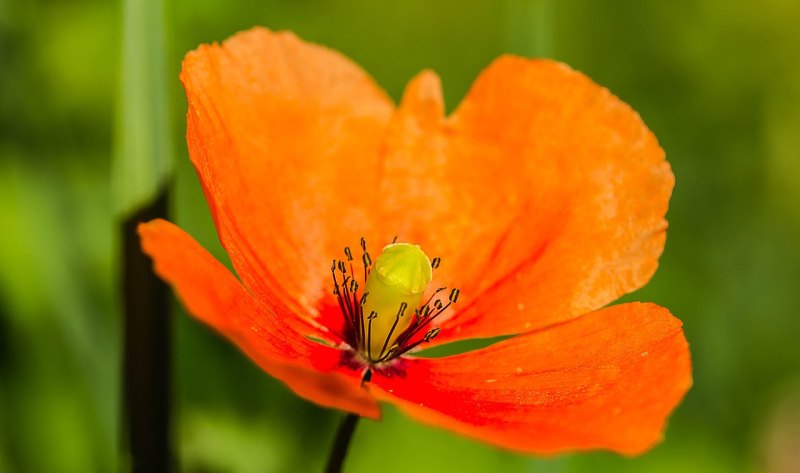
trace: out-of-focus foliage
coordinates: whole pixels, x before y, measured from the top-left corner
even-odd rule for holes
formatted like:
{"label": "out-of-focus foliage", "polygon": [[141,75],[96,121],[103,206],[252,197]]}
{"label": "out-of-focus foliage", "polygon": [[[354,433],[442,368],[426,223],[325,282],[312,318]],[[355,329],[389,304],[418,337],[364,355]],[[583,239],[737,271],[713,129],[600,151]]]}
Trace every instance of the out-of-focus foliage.
{"label": "out-of-focus foliage", "polygon": [[[650,285],[627,299],[651,300],[668,307],[683,320],[694,358],[695,386],[671,420],[664,444],[636,460],[599,452],[544,460],[518,456],[413,423],[389,408],[382,423],[362,422],[353,443],[348,471],[669,472],[747,472],[788,473],[797,470],[797,407],[800,402],[800,290],[800,4],[789,0],[641,2],[555,0],[464,0],[460,2],[336,0],[241,1],[177,0],[166,3],[169,92],[174,106],[169,127],[177,157],[173,209],[179,223],[225,261],[182,142],[184,101],[177,78],[181,56],[200,43],[219,40],[255,24],[296,31],[300,36],[339,49],[365,67],[397,99],[406,81],[421,68],[432,68],[441,74],[449,109],[454,107],[480,69],[501,52],[543,54],[567,62],[609,88],[639,111],[665,148],[678,180],[669,215],[671,228],[660,268]],[[119,332],[117,233],[111,203],[110,163],[120,67],[122,7],[118,4],[96,0],[0,0],[0,472],[108,472],[120,469],[118,422]],[[176,446],[184,472],[320,471],[338,416],[296,398],[218,337],[188,318],[179,315],[176,339]]]}
{"label": "out-of-focus foliage", "polygon": [[169,81],[166,74],[166,60],[164,6],[162,0],[123,0],[121,55],[119,65],[120,88],[115,119],[115,146],[112,169],[112,190],[116,212],[122,218],[149,204],[165,186],[171,172],[173,146],[172,131],[168,125],[170,118]]}

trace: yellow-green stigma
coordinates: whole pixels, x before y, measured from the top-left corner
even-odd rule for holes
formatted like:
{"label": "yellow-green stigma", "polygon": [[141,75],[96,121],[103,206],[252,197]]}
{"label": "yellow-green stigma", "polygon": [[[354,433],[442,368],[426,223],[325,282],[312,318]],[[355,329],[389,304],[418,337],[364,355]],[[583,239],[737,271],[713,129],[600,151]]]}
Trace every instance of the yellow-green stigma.
{"label": "yellow-green stigma", "polygon": [[429,341],[439,333],[439,329],[435,328],[422,332],[431,322],[457,299],[460,291],[452,289],[446,304],[434,298],[446,288],[439,288],[433,293],[426,303],[422,304],[423,297],[432,278],[433,270],[440,264],[438,257],[431,261],[418,245],[403,243],[393,243],[386,246],[373,264],[362,237],[362,261],[364,272],[364,292],[359,296],[359,285],[354,278],[353,256],[349,248],[345,248],[346,261],[334,260],[332,272],[336,295],[345,320],[343,339],[356,350],[362,359],[372,365],[388,361],[407,352],[424,342]]}
{"label": "yellow-green stigma", "polygon": [[362,309],[369,317],[367,356],[371,361],[377,361],[386,350],[391,347],[401,332],[407,328],[412,319],[410,312],[421,304],[424,292],[432,278],[432,270],[430,261],[419,246],[405,243],[396,243],[386,246],[375,262],[373,269],[366,281],[365,290],[366,299]]}

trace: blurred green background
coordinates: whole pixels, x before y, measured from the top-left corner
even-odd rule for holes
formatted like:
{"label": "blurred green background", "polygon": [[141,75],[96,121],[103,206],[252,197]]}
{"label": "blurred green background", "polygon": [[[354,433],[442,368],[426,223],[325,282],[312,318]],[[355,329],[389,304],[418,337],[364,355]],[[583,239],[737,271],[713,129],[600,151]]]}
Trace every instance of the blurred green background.
{"label": "blurred green background", "polygon": [[[455,106],[481,68],[502,52],[557,58],[588,74],[637,109],[664,146],[678,182],[670,206],[668,242],[658,273],[646,288],[626,298],[659,302],[684,321],[694,360],[695,385],[671,419],[665,442],[641,458],[629,459],[602,452],[543,459],[518,456],[416,424],[387,407],[383,423],[362,422],[354,439],[347,472],[754,472],[787,473],[800,471],[800,159],[800,2],[789,0],[741,1],[697,0],[689,1],[463,0],[459,2],[338,0],[239,1],[175,0],[164,5],[165,41],[148,34],[139,39],[165,54],[164,105],[169,114],[156,138],[174,154],[173,219],[224,259],[183,142],[185,102],[177,77],[183,54],[201,43],[221,40],[255,24],[296,31],[301,37],[338,49],[362,65],[397,100],[407,79],[424,67],[440,73],[450,110]],[[119,421],[120,360],[119,240],[110,171],[121,107],[130,91],[121,86],[123,4],[97,0],[0,0],[0,472],[121,472]],[[320,471],[340,415],[299,400],[217,336],[180,313],[176,315],[174,380],[176,448],[184,472],[289,472]]]}

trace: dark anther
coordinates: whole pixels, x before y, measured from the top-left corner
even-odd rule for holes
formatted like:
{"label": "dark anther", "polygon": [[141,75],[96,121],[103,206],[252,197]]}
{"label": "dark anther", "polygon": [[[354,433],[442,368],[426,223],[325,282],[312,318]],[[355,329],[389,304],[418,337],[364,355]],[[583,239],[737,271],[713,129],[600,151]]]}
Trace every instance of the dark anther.
{"label": "dark anther", "polygon": [[336,260],[334,259],[332,263],[331,270],[333,273],[336,269]]}
{"label": "dark anther", "polygon": [[453,303],[455,303],[457,301],[458,297],[460,294],[460,290],[455,288],[453,289],[452,289],[449,296],[449,300]]}
{"label": "dark anther", "polygon": [[425,342],[429,342],[433,339],[439,334],[441,330],[437,327],[427,332],[425,336],[424,337]]}
{"label": "dark anther", "polygon": [[356,280],[354,279],[352,279],[350,283],[350,291],[354,293],[358,290],[358,284]]}
{"label": "dark anther", "polygon": [[338,261],[338,268],[341,273],[346,273],[346,267],[343,261]]}
{"label": "dark anther", "polygon": [[441,260],[441,258],[439,257],[435,257],[431,262],[431,268],[434,269],[438,268],[440,264]]}
{"label": "dark anther", "polygon": [[398,237],[399,236],[395,235],[392,241],[392,244],[396,243],[398,238]]}
{"label": "dark anther", "polygon": [[428,316],[429,315],[431,310],[430,306],[427,306],[427,305],[422,309],[420,317],[424,317],[423,318]]}
{"label": "dark anther", "polygon": [[365,304],[367,299],[367,294],[368,296],[369,292],[365,292],[362,296],[360,300],[360,304],[363,305]]}
{"label": "dark anther", "polygon": [[345,247],[344,250],[344,252],[347,257],[348,261],[353,261],[353,259],[351,251],[349,247]]}
{"label": "dark anther", "polygon": [[364,237],[361,237],[360,242],[361,247],[363,251],[366,251],[366,242]]}
{"label": "dark anther", "polygon": [[364,253],[362,257],[362,260],[365,267],[367,267],[371,266],[372,262],[370,257],[368,253]]}
{"label": "dark anther", "polygon": [[397,315],[398,318],[403,317],[408,305],[407,304],[406,302],[402,302],[400,305]]}
{"label": "dark anther", "polygon": [[371,311],[368,317],[369,320],[375,319],[377,316],[378,315],[377,312],[373,311]]}
{"label": "dark anther", "polygon": [[437,299],[434,303],[434,305],[437,310],[441,310],[443,306],[443,303],[440,301],[442,300]]}

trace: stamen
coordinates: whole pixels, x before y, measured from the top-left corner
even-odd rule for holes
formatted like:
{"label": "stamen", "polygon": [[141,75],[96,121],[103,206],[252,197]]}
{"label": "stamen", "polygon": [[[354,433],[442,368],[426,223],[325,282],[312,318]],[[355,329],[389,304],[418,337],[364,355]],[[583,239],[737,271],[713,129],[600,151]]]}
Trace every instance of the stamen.
{"label": "stamen", "polygon": [[367,298],[368,292],[365,292],[362,297],[361,304],[360,302],[359,309],[360,333],[358,338],[356,342],[356,348],[359,348],[363,346],[365,338],[365,327],[363,313],[363,307],[365,303]]}
{"label": "stamen", "polygon": [[352,319],[355,312],[353,306],[351,302],[351,298],[349,288],[349,284],[347,283],[351,280],[348,275],[343,281],[341,287],[344,292],[342,299],[344,304],[347,308],[347,314],[349,314]]}
{"label": "stamen", "polygon": [[372,263],[371,259],[368,253],[365,252],[362,256],[362,260],[364,267],[365,274],[364,279],[365,277],[365,283],[368,276],[369,267],[371,267]]}
{"label": "stamen", "polygon": [[449,300],[452,302],[450,303],[454,303],[458,300],[457,299],[460,294],[460,290],[456,288],[453,288],[450,293],[449,298]]}
{"label": "stamen", "polygon": [[371,350],[371,346],[372,346],[371,342],[372,324],[373,320],[377,317],[377,313],[373,311],[369,313],[368,319],[369,321],[368,326],[367,349],[368,358],[372,360]]}
{"label": "stamen", "polygon": [[441,329],[437,327],[427,332],[425,336],[424,335],[424,340],[425,342],[429,342],[434,338],[440,333]]}
{"label": "stamen", "polygon": [[[437,299],[436,303],[438,303],[436,312],[429,316],[430,311],[430,307],[426,305],[423,312],[426,316],[417,318],[414,322],[398,339],[398,343],[403,344],[407,342],[428,325],[432,321],[447,309],[455,301],[451,300],[446,304],[442,305],[441,301]],[[416,347],[422,341],[417,341],[409,349]],[[454,295],[456,300],[460,291],[456,289],[453,290],[458,292]],[[451,295],[454,293],[451,290]],[[405,350],[404,353],[409,350]]]}
{"label": "stamen", "polygon": [[395,356],[395,354],[399,346],[396,342],[386,353],[385,355],[376,360],[377,363],[381,363]]}
{"label": "stamen", "polygon": [[[441,258],[428,259],[418,246],[396,242],[396,235],[390,245],[386,246],[375,262],[371,258],[364,238],[360,238],[361,258],[364,275],[363,293],[359,293],[361,285],[355,278],[354,258],[350,246],[344,247],[345,260],[332,259],[331,272],[334,287],[333,291],[345,320],[343,340],[360,353],[369,365],[382,364],[406,353],[423,343],[432,341],[442,330],[437,326],[420,335],[430,323],[459,298],[460,290],[454,288],[450,290],[446,301],[439,296],[447,287],[439,287],[430,294],[424,304],[420,303],[426,288],[432,277],[432,270],[440,266]],[[409,308],[413,308],[413,316],[405,317]],[[395,316],[390,318],[392,312]]]}
{"label": "stamen", "polygon": [[446,287],[441,287],[434,291],[425,303],[424,306],[427,307],[431,302],[436,295],[445,290],[446,290]]}
{"label": "stamen", "polygon": [[421,313],[420,317],[423,318],[427,317],[430,313],[431,309],[430,306],[426,305],[425,305]]}
{"label": "stamen", "polygon": [[400,320],[403,316],[407,307],[407,302],[402,302],[400,306],[394,322],[388,334],[385,339],[383,346],[380,353],[379,358],[383,358],[384,352]]}
{"label": "stamen", "polygon": [[341,311],[345,319],[345,333],[351,332],[352,328],[352,315],[346,309],[342,299],[340,288],[336,276],[336,260],[334,260],[331,268],[331,272],[334,284],[333,294],[337,297],[337,301],[339,305]]}

